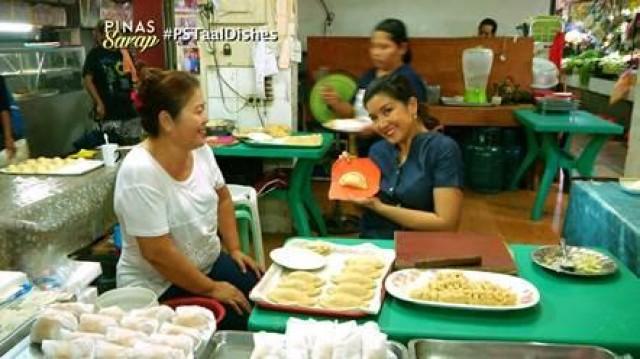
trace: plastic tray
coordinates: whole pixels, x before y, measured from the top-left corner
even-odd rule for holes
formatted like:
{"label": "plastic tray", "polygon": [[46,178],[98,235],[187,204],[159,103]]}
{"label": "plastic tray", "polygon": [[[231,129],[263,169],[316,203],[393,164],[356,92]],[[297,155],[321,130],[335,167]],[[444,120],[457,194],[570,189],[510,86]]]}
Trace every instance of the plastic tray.
{"label": "plastic tray", "polygon": [[[219,331],[213,336],[212,341],[214,347],[212,355],[208,358],[217,359],[224,359],[249,358],[254,348],[253,333],[249,332],[235,331]],[[399,359],[404,359],[409,358],[407,349],[399,343],[390,341],[388,343],[389,350]]]}

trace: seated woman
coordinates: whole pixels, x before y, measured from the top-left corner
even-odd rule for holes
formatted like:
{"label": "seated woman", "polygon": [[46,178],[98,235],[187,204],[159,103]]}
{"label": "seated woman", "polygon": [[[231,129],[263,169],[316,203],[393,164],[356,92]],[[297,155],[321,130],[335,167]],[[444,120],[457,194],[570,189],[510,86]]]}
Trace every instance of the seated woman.
{"label": "seated woman", "polygon": [[[382,171],[379,196],[368,199],[352,200],[365,208],[361,223],[361,238],[371,238],[392,239],[395,231],[407,230],[414,231],[456,231],[459,221],[463,196],[461,188],[463,184],[463,166],[461,152],[454,140],[432,129],[438,125],[437,120],[430,118],[426,112],[425,106],[420,102],[407,79],[400,75],[392,75],[375,80],[366,91],[364,102],[374,124],[375,130],[384,140],[372,145],[369,156]],[[340,160],[348,160],[348,156],[343,155]]]}
{"label": "seated woman", "polygon": [[[410,65],[412,58],[406,26],[402,21],[395,19],[385,19],[376,26],[371,36],[369,56],[374,67],[363,74],[358,81],[359,93],[364,93],[365,89],[377,78],[391,74],[402,75],[408,79],[419,101],[426,102],[427,94],[425,83]],[[365,108],[358,108],[351,103],[342,101],[333,88],[325,88],[323,92],[323,98],[339,118],[352,118],[367,114]],[[379,136],[372,136],[374,131],[365,131],[358,140],[358,152],[360,156],[367,156],[369,149],[373,143],[381,139]],[[354,105],[358,105],[356,96]]]}
{"label": "seated woman", "polygon": [[[117,268],[117,286],[144,286],[154,291],[162,301],[179,296],[203,296],[216,299],[225,305],[228,312],[220,327],[230,329],[245,329],[251,307],[247,296],[263,270],[240,250],[232,199],[212,152],[205,144],[207,119],[204,101],[198,80],[184,72],[145,69],[142,73],[138,93],[137,107],[148,139],[132,149],[122,163],[117,176],[115,190],[115,208],[123,233],[123,249]],[[227,252],[221,252],[220,233]]]}

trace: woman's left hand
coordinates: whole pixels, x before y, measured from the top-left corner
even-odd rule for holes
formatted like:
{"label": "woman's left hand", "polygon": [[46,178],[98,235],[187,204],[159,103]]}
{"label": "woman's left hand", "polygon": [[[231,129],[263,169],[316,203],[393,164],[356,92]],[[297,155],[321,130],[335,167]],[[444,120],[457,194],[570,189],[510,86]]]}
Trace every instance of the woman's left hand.
{"label": "woman's left hand", "polygon": [[249,256],[243,253],[241,250],[238,249],[229,253],[232,258],[240,268],[243,273],[246,273],[248,266],[255,274],[259,280],[264,272],[264,268],[260,266]]}
{"label": "woman's left hand", "polygon": [[347,201],[366,208],[370,209],[374,209],[378,206],[382,204],[382,203],[378,197],[364,198],[356,198],[352,197],[347,200]]}

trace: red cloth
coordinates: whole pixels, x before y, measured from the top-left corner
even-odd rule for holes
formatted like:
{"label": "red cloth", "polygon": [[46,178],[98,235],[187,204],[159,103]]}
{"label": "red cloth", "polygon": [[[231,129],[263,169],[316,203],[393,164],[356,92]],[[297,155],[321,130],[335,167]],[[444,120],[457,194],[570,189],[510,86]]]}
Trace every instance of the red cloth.
{"label": "red cloth", "polygon": [[560,69],[562,68],[561,65],[563,53],[565,43],[564,32],[558,32],[555,36],[550,49],[549,54],[549,60],[556,64],[557,68]]}

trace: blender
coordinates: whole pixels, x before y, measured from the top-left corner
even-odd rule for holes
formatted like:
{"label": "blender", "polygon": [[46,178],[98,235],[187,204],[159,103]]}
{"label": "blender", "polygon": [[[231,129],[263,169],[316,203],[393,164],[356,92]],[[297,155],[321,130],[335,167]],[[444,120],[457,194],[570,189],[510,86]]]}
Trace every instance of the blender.
{"label": "blender", "polygon": [[482,48],[470,48],[463,51],[463,56],[462,60],[463,68],[463,73],[465,85],[464,100],[467,103],[473,103],[480,104],[487,103],[486,89],[492,65],[494,55],[492,49]]}

